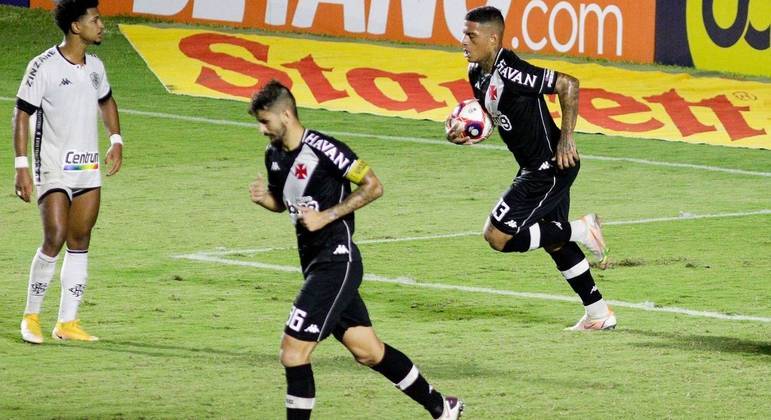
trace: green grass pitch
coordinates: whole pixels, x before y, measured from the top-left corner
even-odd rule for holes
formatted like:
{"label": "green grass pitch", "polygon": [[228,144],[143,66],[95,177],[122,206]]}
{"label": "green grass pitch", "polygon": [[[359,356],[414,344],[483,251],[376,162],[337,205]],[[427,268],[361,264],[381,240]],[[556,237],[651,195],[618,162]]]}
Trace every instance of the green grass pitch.
{"label": "green grass pitch", "polygon": [[[494,147],[459,147],[443,144],[440,123],[300,109],[305,126],[337,134],[373,166],[385,185],[385,196],[356,214],[366,272],[376,280],[413,280],[415,285],[366,280],[361,289],[380,337],[409,355],[438,390],[464,398],[469,419],[536,418],[771,418],[771,214],[771,152],[582,134],[576,136],[584,160],[572,197],[572,216],[598,211],[608,223],[606,232],[615,266],[594,274],[605,297],[617,301],[618,330],[599,334],[575,334],[561,331],[581,317],[581,304],[508,293],[539,293],[549,298],[574,295],[545,253],[506,255],[493,252],[476,232],[517,169],[509,153]],[[42,237],[37,209],[14,198],[10,120],[15,93],[27,61],[61,38],[47,13],[0,6],[0,122],[0,333],[0,418],[235,418],[280,419],[284,416],[285,383],[277,355],[281,330],[301,280],[299,273],[265,268],[298,266],[289,218],[264,211],[248,201],[248,183],[261,171],[265,141],[252,126],[186,121],[184,116],[251,124],[245,103],[168,95],[109,19],[105,44],[93,50],[105,61],[119,108],[126,142],[124,168],[118,176],[105,179],[100,219],[92,237],[89,289],[80,313],[85,326],[103,340],[93,344],[24,344],[18,334],[30,260]],[[320,346],[314,356],[317,390],[316,419],[426,418],[424,411],[377,374],[357,364],[333,338]],[[54,326],[59,290],[57,279],[48,294],[41,319],[46,333]],[[210,256],[220,250],[256,250],[225,254],[226,262],[194,261],[178,255]],[[650,311],[623,305],[646,302],[652,307],[688,309],[694,313]],[[682,220],[641,221],[681,215],[740,215]],[[743,315],[756,320],[716,319],[709,314]],[[665,166],[608,157],[686,164]],[[738,169],[746,172],[715,171],[687,165]],[[132,111],[163,113],[179,117],[146,116]],[[502,146],[497,135],[483,145]],[[397,137],[433,140],[424,144]]]}

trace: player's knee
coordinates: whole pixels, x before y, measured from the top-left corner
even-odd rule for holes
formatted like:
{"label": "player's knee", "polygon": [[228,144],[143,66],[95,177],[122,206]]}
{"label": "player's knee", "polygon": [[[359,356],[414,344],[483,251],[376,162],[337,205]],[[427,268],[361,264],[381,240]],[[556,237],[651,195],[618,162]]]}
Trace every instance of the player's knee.
{"label": "player's knee", "polygon": [[385,345],[374,333],[371,329],[361,329],[360,334],[353,337],[347,334],[343,343],[356,361],[362,365],[371,367],[376,365],[382,361],[385,353]]}
{"label": "player's knee", "polygon": [[303,365],[309,363],[310,361],[309,355],[305,354],[305,353],[289,347],[289,348],[281,348],[279,359],[281,364],[285,367],[291,367]]}
{"label": "player's knee", "polygon": [[47,255],[51,255],[51,252],[53,252],[55,256],[60,251],[66,240],[67,236],[66,229],[62,228],[55,228],[53,229],[47,229],[44,235],[43,248]]}
{"label": "player's knee", "polygon": [[378,364],[382,361],[384,354],[384,344],[378,340],[378,342],[368,346],[350,349],[356,361],[365,366],[372,367]]}
{"label": "player's knee", "polygon": [[90,242],[90,232],[86,233],[76,233],[70,232],[67,237],[66,243],[69,249],[84,250],[88,249]]}
{"label": "player's knee", "polygon": [[488,243],[490,247],[497,251],[503,251],[506,244],[506,238],[501,235],[497,232],[487,229],[484,233],[484,238]]}
{"label": "player's knee", "polygon": [[370,367],[377,365],[380,361],[380,358],[373,352],[364,352],[360,353],[355,353],[354,356],[355,360],[360,364]]}

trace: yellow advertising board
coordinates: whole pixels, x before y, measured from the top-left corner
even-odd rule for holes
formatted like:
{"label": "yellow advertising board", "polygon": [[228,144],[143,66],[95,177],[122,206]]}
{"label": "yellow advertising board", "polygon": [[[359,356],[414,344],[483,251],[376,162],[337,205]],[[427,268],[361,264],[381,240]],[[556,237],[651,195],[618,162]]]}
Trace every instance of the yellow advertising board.
{"label": "yellow advertising board", "polygon": [[771,74],[771,50],[769,50],[769,27],[771,23],[771,4],[768,0],[742,1],[728,1],[716,2],[708,0],[689,0],[685,6],[686,10],[687,43],[696,68],[766,76]]}
{"label": "yellow advertising board", "polygon": [[[466,77],[467,64],[461,52],[375,45],[362,43],[330,41],[176,28],[163,28],[141,25],[121,25],[121,30],[167,89],[173,93],[197,96],[246,100],[265,83],[275,78],[291,88],[301,107],[443,121],[456,103],[472,96]],[[581,97],[577,130],[625,136],[771,149],[771,84],[656,72],[641,72],[594,64],[578,64],[559,61],[534,59],[529,61],[535,65],[574,75],[581,81]],[[554,116],[559,119],[559,107],[555,96],[548,99]]]}

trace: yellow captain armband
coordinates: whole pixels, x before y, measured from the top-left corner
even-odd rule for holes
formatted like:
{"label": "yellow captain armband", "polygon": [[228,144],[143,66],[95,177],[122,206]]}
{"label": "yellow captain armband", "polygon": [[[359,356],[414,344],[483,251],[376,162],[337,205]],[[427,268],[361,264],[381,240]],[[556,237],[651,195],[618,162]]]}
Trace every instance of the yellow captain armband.
{"label": "yellow captain armband", "polygon": [[361,160],[357,160],[353,162],[345,176],[350,181],[357,184],[360,183],[370,170],[370,166],[365,162]]}

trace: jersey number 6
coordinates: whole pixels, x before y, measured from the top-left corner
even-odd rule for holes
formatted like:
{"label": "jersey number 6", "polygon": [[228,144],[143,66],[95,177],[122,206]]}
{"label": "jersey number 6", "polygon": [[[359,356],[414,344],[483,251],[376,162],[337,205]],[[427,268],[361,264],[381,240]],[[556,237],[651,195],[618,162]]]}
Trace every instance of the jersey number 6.
{"label": "jersey number 6", "polygon": [[299,332],[304,322],[306,315],[307,317],[307,312],[297,308],[293,306],[286,324],[291,329],[295,331]]}

